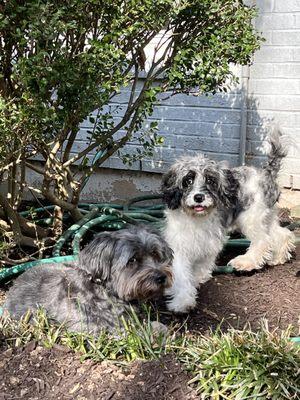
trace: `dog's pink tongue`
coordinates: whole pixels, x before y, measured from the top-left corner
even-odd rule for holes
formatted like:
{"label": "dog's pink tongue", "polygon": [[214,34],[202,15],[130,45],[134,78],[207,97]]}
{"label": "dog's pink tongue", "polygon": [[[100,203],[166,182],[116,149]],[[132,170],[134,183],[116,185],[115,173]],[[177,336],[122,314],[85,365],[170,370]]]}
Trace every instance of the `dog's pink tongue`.
{"label": "dog's pink tongue", "polygon": [[204,210],[204,207],[199,205],[200,206],[194,206],[194,210],[199,212]]}

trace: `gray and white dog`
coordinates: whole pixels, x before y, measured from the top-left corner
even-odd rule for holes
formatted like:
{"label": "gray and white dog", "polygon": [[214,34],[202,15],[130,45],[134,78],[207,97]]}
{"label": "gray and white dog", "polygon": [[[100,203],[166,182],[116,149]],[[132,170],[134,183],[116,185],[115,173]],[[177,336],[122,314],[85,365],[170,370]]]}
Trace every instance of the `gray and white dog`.
{"label": "gray and white dog", "polygon": [[14,319],[19,319],[29,310],[33,312],[41,307],[52,321],[64,324],[65,327],[73,331],[96,334],[104,328],[112,332],[118,330],[120,316],[126,317],[133,301],[140,301],[155,298],[162,295],[164,290],[172,284],[172,251],[164,240],[157,232],[150,228],[142,226],[134,226],[120,231],[102,233],[96,236],[80,253],[78,262],[55,264],[44,264],[28,270],[17,278],[13,286],[9,291],[4,307]]}
{"label": "gray and white dog", "polygon": [[166,218],[165,238],[174,253],[173,269],[174,275],[174,282],[172,287],[165,292],[170,298],[168,305],[169,309],[176,312],[186,312],[195,306],[196,302],[197,286],[210,278],[215,265],[216,257],[222,249],[226,237],[226,233],[231,230],[238,230],[250,240],[251,244],[246,254],[238,256],[229,262],[236,270],[251,270],[261,268],[264,264],[275,265],[284,263],[291,258],[291,252],[294,248],[294,236],[288,229],[280,227],[275,206],[280,193],[276,181],[282,159],[287,153],[285,139],[276,128],[270,134],[268,139],[270,147],[268,153],[268,161],[264,168],[259,169],[251,166],[244,166],[230,169],[223,162],[219,163],[201,155],[194,157],[184,157],[175,163],[163,178],[162,189],[165,201],[167,205]]}

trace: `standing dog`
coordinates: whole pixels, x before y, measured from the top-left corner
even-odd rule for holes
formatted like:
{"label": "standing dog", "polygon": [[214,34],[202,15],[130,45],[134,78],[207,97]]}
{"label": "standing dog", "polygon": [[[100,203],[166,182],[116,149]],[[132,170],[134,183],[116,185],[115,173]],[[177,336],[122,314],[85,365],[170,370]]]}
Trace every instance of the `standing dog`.
{"label": "standing dog", "polygon": [[170,286],[172,282],[171,266],[172,262],[172,252],[163,238],[150,228],[138,226],[114,232],[99,234],[94,240],[81,251],[78,262],[55,264],[46,264],[34,267],[17,278],[13,286],[9,291],[4,307],[14,319],[19,319],[28,311],[34,311],[40,307],[44,309],[49,318],[55,322],[62,323],[69,329],[73,331],[83,331],[98,334],[103,328],[115,332],[119,327],[119,318],[127,315],[132,301],[152,299],[162,295],[164,290]]}
{"label": "standing dog", "polygon": [[282,159],[287,153],[283,138],[279,131],[274,130],[269,136],[270,147],[267,164],[261,169],[245,166],[230,169],[222,164],[209,159],[201,155],[194,157],[185,157],[176,162],[163,178],[162,187],[164,199],[167,205],[165,236],[166,240],[174,252],[174,260],[173,264],[174,280],[173,286],[165,293],[171,297],[168,303],[168,309],[177,312],[186,312],[195,306],[196,302],[197,286],[210,278],[215,265],[215,261],[224,244],[226,232],[230,230],[238,230],[250,240],[251,244],[246,254],[238,256],[229,262],[236,270],[247,270],[260,269],[266,262],[270,265],[284,264],[291,256],[291,252],[294,248],[293,235],[288,229],[280,227],[275,206],[280,193],[276,180],[280,167]]}

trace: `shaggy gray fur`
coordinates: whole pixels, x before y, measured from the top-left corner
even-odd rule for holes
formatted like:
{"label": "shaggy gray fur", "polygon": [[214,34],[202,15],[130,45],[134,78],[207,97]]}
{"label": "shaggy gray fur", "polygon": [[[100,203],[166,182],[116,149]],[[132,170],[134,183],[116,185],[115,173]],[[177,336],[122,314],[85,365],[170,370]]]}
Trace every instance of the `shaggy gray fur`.
{"label": "shaggy gray fur", "polygon": [[34,311],[38,308],[43,308],[51,320],[63,324],[72,331],[84,331],[96,334],[103,328],[113,331],[119,327],[119,317],[127,314],[132,301],[151,299],[160,296],[165,288],[171,285],[172,279],[171,267],[172,259],[172,252],[161,236],[157,232],[147,227],[139,226],[113,232],[100,234],[81,251],[78,262],[55,264],[45,264],[34,267],[17,278],[13,286],[9,291],[4,308],[10,313],[13,318],[18,319],[29,310]]}

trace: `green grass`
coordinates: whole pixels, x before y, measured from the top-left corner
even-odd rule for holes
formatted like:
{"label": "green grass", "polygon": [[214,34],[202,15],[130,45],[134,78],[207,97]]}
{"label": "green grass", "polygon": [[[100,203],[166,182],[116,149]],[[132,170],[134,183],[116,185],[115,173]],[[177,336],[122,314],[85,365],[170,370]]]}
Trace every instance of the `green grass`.
{"label": "green grass", "polygon": [[233,399],[237,400],[254,399],[300,399],[300,347],[290,342],[290,329],[283,332],[270,332],[266,323],[262,323],[261,328],[257,333],[247,329],[237,331],[232,329],[225,333],[218,330],[208,336],[200,335],[183,334],[176,331],[175,326],[167,335],[157,334],[152,330],[149,313],[145,321],[141,322],[133,312],[129,322],[124,322],[124,332],[117,337],[113,337],[104,332],[96,338],[89,335],[68,332],[61,326],[52,326],[41,310],[36,316],[34,325],[28,323],[29,316],[25,316],[19,323],[13,322],[7,317],[0,318],[0,332],[5,343],[10,346],[21,346],[34,339],[47,348],[52,347],[55,343],[64,345],[77,352],[82,353],[82,359],[90,358],[96,361],[109,360],[122,364],[137,359],[149,360],[159,358],[167,354],[172,354],[192,376],[190,383],[197,391],[200,399]]}
{"label": "green grass", "polygon": [[300,399],[300,349],[289,341],[289,331],[279,334],[271,333],[263,324],[258,334],[248,330],[237,331],[233,329],[224,335],[219,331],[208,337],[202,336],[193,340],[192,346],[186,346],[179,358],[185,365],[187,370],[191,371],[194,376],[190,383],[196,384],[198,393],[205,393],[206,398],[223,399],[231,399],[242,400],[250,398],[259,399]]}

